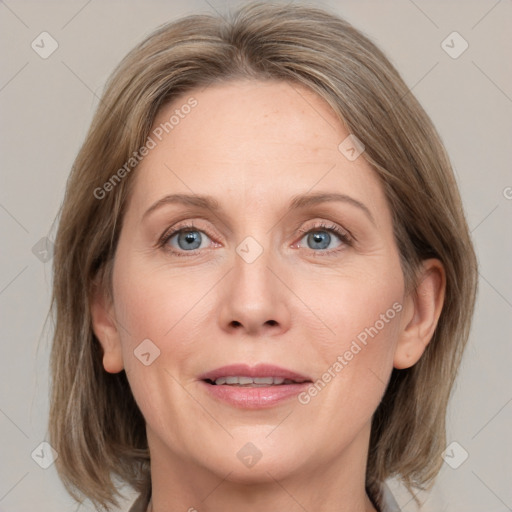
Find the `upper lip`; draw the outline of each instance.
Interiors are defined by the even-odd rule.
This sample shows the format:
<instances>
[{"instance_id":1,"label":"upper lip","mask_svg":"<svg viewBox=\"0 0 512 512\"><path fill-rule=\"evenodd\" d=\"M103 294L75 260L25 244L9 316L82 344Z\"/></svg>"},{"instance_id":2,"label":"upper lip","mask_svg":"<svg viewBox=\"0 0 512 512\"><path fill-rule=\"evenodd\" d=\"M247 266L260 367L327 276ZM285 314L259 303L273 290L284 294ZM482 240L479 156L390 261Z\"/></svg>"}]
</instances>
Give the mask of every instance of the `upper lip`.
<instances>
[{"instance_id":1,"label":"upper lip","mask_svg":"<svg viewBox=\"0 0 512 512\"><path fill-rule=\"evenodd\" d=\"M268 364L258 364L254 366L250 366L246 364L233 364L214 369L199 376L199 379L204 380L209 380L214 381L219 378L230 376L244 376L256 378L259 377L278 377L298 382L311 382L311 379L307 376L298 373L288 369Z\"/></svg>"}]
</instances>

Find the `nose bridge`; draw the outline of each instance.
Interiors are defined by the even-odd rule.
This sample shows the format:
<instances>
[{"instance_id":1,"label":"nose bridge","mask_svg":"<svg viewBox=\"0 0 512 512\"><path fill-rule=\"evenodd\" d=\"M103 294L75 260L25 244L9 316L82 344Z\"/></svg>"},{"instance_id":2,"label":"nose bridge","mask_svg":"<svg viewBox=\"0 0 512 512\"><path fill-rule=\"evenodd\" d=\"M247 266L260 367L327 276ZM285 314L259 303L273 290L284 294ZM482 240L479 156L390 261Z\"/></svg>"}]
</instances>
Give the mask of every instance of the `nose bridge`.
<instances>
[{"instance_id":1,"label":"nose bridge","mask_svg":"<svg viewBox=\"0 0 512 512\"><path fill-rule=\"evenodd\" d=\"M270 278L270 272L268 268L271 264L272 258L272 251L268 242L264 245L256 240L254 237L247 237L236 247L236 255L234 259L234 266L232 278L237 297L252 302L255 307L258 303L260 308L263 303L275 295L272 291L272 287L275 285Z\"/></svg>"},{"instance_id":2,"label":"nose bridge","mask_svg":"<svg viewBox=\"0 0 512 512\"><path fill-rule=\"evenodd\" d=\"M234 256L232 273L230 272L222 296L221 314L219 319L224 329L240 328L251 333L261 333L270 328L279 330L288 327L289 314L283 295L282 285L269 268L276 266L278 255L272 252L269 236L260 235L261 242L254 237L248 236L239 243Z\"/></svg>"},{"instance_id":3,"label":"nose bridge","mask_svg":"<svg viewBox=\"0 0 512 512\"><path fill-rule=\"evenodd\" d=\"M265 292L265 288L272 285L268 279L269 271L267 267L276 257L272 234L272 230L268 229L270 218L267 214L271 210L265 200L262 201L255 189L248 189L241 200L244 207L244 214L238 219L238 234L245 234L235 249L234 267L233 278L237 283L243 286L245 292L258 291Z\"/></svg>"}]
</instances>

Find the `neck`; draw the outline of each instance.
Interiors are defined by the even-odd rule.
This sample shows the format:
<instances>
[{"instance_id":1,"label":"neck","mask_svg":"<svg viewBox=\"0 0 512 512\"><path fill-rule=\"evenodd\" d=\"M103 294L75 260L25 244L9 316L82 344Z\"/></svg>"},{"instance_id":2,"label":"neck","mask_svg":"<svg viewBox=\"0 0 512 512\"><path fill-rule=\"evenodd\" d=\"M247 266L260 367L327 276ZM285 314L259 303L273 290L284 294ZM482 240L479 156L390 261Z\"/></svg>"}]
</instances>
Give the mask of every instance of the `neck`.
<instances>
[{"instance_id":1,"label":"neck","mask_svg":"<svg viewBox=\"0 0 512 512\"><path fill-rule=\"evenodd\" d=\"M303 466L287 472L275 461L259 468L259 473L245 474L236 472L241 468L235 463L231 471L218 472L174 453L148 428L148 440L151 457L152 497L148 512L199 512L214 512L220 510L240 510L244 512L260 512L270 510L286 510L290 512L301 512L305 510L347 512L377 512L365 492L365 477L369 432L369 426L341 453L333 453L315 462L304 461ZM256 465L250 471L256 470Z\"/></svg>"}]
</instances>

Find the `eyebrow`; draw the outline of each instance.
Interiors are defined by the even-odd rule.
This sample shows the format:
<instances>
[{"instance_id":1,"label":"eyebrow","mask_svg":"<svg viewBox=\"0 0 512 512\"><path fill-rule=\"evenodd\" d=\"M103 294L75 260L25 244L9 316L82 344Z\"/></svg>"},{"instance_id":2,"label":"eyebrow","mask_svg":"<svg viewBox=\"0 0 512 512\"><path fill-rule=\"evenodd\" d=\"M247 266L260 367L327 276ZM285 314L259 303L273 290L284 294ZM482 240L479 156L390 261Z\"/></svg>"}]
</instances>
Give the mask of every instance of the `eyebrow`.
<instances>
[{"instance_id":1,"label":"eyebrow","mask_svg":"<svg viewBox=\"0 0 512 512\"><path fill-rule=\"evenodd\" d=\"M319 193L302 194L293 196L289 206L290 211L313 206L326 202L342 202L356 207L363 211L370 221L375 225L375 221L368 207L358 200L351 197L345 194L335 193L327 193L317 192ZM143 215L143 219L162 206L170 204L178 204L196 207L201 209L210 210L215 213L220 212L222 209L218 201L211 196L205 195L171 194L163 197L154 203Z\"/></svg>"}]
</instances>

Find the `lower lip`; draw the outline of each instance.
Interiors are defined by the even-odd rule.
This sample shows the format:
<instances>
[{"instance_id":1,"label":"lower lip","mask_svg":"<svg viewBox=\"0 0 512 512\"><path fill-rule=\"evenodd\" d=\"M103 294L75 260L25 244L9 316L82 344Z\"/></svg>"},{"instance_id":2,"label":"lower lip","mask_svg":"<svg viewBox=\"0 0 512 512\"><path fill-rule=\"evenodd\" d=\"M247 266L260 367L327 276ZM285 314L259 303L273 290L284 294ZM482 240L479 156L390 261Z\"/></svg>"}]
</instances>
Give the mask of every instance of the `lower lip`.
<instances>
[{"instance_id":1,"label":"lower lip","mask_svg":"<svg viewBox=\"0 0 512 512\"><path fill-rule=\"evenodd\" d=\"M235 407L247 409L259 409L272 407L280 403L297 395L306 389L311 383L309 382L293 384L287 384L264 387L246 387L223 385L213 385L201 380L202 385L206 387L206 391L214 397Z\"/></svg>"}]
</instances>

